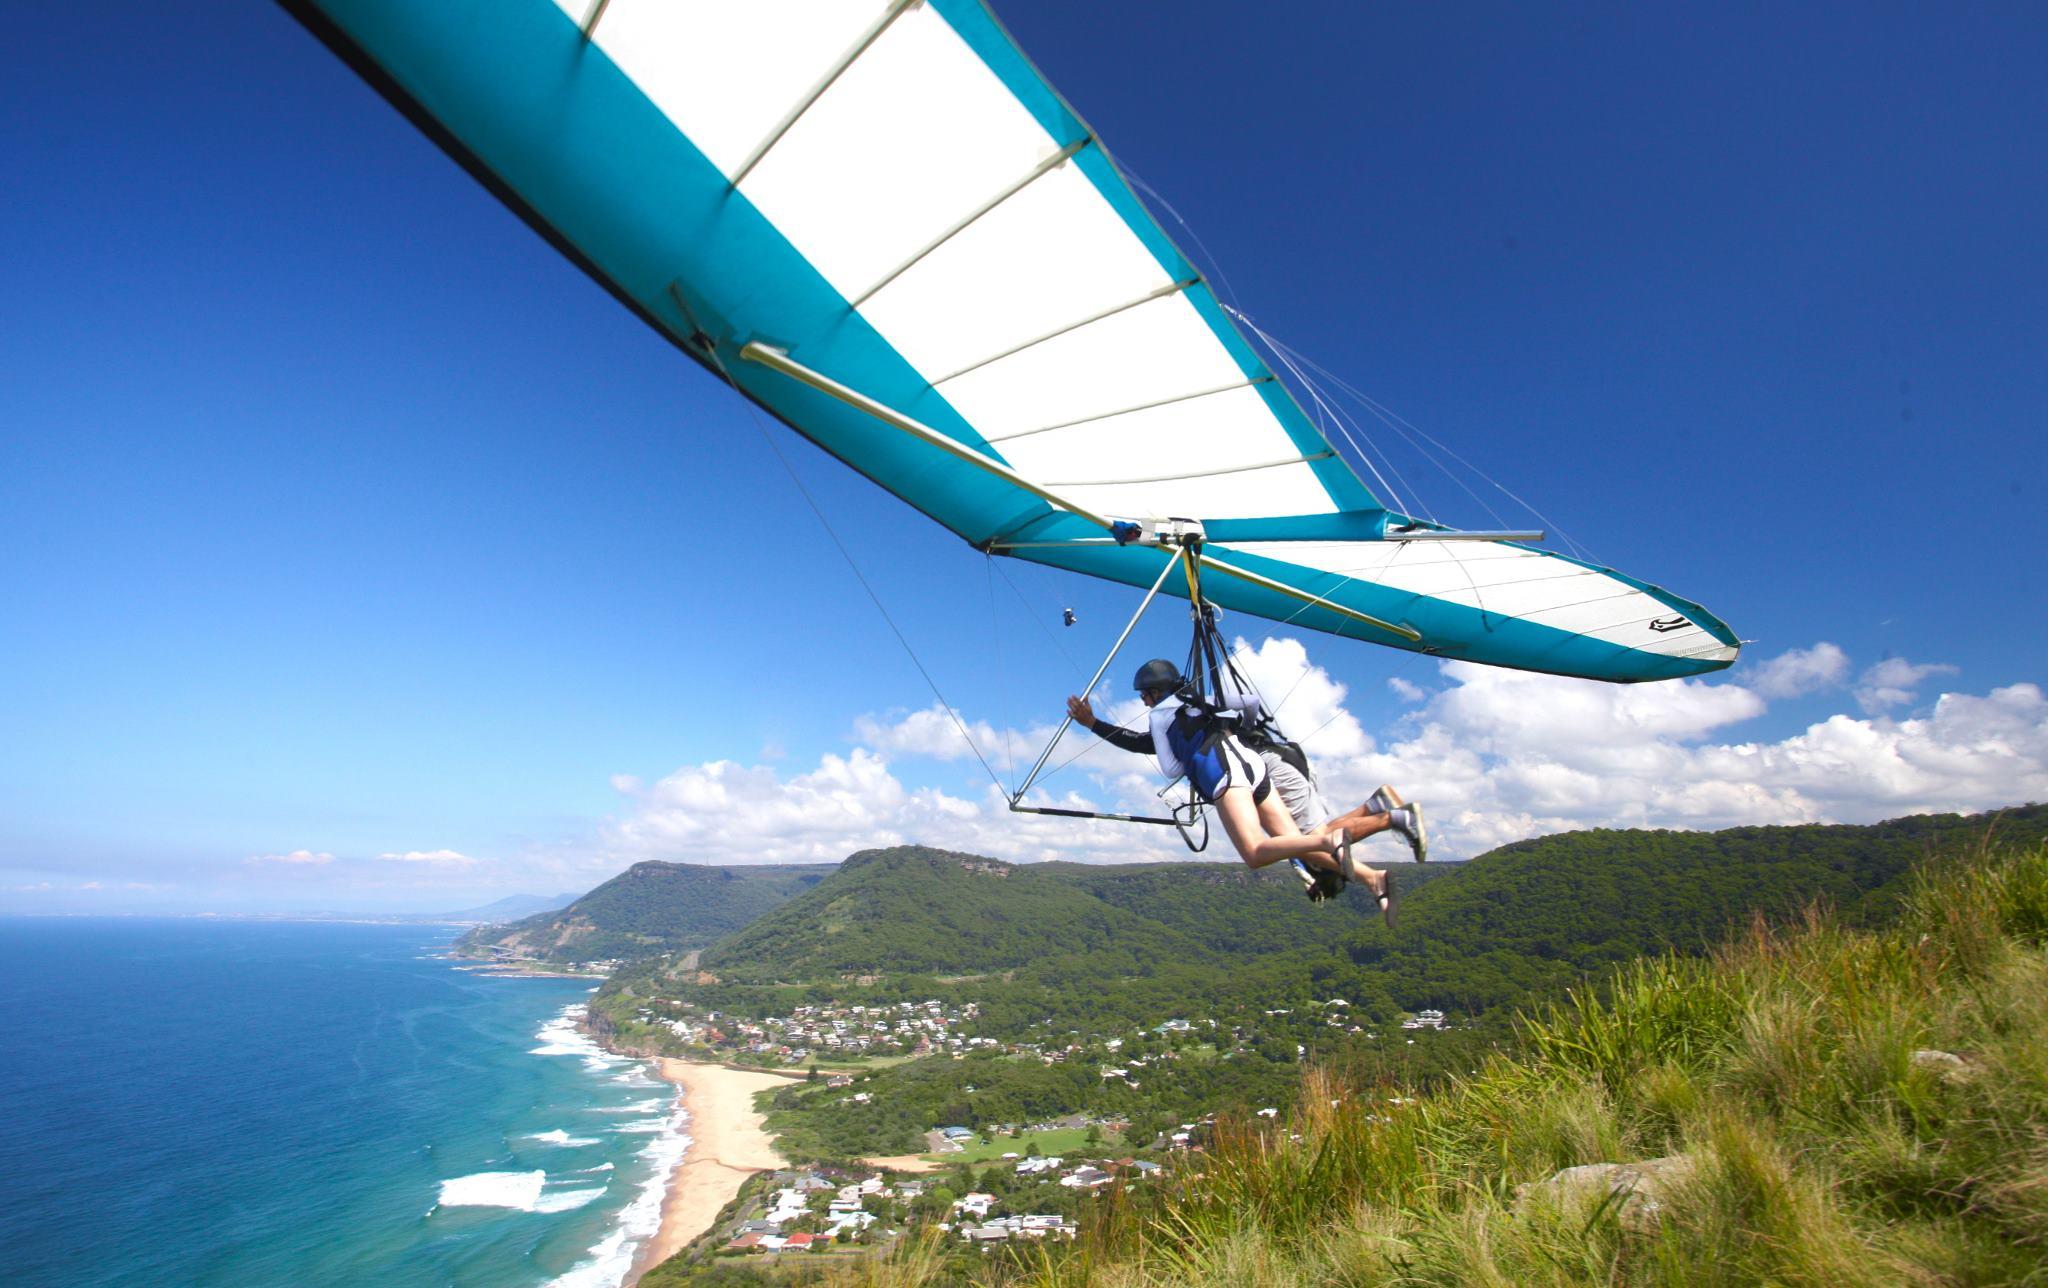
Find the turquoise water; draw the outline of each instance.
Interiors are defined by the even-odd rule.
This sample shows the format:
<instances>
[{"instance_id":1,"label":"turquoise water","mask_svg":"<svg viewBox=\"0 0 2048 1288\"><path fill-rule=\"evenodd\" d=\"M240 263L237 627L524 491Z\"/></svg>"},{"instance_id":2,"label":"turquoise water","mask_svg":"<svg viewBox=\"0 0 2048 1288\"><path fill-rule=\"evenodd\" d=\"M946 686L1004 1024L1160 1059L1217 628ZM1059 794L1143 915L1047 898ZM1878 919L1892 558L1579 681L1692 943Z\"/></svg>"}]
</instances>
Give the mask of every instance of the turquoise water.
<instances>
[{"instance_id":1,"label":"turquoise water","mask_svg":"<svg viewBox=\"0 0 2048 1288\"><path fill-rule=\"evenodd\" d=\"M0 919L0 1280L11 1285L134 1283L213 1285L617 1285L658 1217L660 1183L685 1146L670 1091L637 1063L606 1056L572 1030L587 983L485 977L436 958L453 934L444 928L180 920Z\"/></svg>"}]
</instances>

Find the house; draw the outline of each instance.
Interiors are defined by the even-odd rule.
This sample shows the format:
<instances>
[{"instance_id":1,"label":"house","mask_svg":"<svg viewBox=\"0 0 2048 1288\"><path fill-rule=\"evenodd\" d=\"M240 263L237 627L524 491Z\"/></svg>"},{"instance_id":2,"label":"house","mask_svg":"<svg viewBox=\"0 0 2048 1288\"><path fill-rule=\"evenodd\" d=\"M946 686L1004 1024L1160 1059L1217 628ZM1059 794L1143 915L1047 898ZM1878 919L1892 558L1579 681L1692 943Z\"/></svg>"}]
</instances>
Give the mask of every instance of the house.
<instances>
[{"instance_id":1,"label":"house","mask_svg":"<svg viewBox=\"0 0 2048 1288\"><path fill-rule=\"evenodd\" d=\"M983 1193L971 1193L955 1202L953 1210L985 1220L990 1207L995 1203L994 1196Z\"/></svg>"},{"instance_id":2,"label":"house","mask_svg":"<svg viewBox=\"0 0 2048 1288\"><path fill-rule=\"evenodd\" d=\"M843 1233L856 1233L873 1224L877 1218L872 1214L862 1211L834 1215L826 1232L827 1237L836 1236Z\"/></svg>"},{"instance_id":3,"label":"house","mask_svg":"<svg viewBox=\"0 0 2048 1288\"><path fill-rule=\"evenodd\" d=\"M726 1250L735 1252L750 1253L758 1250L758 1245L762 1236L758 1233L744 1233L726 1244Z\"/></svg>"},{"instance_id":4,"label":"house","mask_svg":"<svg viewBox=\"0 0 2048 1288\"><path fill-rule=\"evenodd\" d=\"M809 1251L815 1246L826 1241L807 1233L801 1232L788 1236L783 1245L786 1250L795 1251Z\"/></svg>"},{"instance_id":5,"label":"house","mask_svg":"<svg viewBox=\"0 0 2048 1288\"><path fill-rule=\"evenodd\" d=\"M1059 1180L1063 1187L1086 1189L1093 1189L1109 1182L1114 1178L1110 1173L1089 1165L1083 1165Z\"/></svg>"}]
</instances>

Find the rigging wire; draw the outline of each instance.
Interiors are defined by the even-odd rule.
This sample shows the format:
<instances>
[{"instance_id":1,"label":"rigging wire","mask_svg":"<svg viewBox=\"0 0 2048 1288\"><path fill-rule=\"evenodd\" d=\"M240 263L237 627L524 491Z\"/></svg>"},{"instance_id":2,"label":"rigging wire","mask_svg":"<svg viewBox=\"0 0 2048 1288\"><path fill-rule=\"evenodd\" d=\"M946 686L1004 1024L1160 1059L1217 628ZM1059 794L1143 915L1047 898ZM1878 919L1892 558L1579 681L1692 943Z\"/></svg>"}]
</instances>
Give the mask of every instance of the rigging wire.
<instances>
[{"instance_id":1,"label":"rigging wire","mask_svg":"<svg viewBox=\"0 0 2048 1288\"><path fill-rule=\"evenodd\" d=\"M994 555L990 552L985 552L985 561L993 643L996 654L996 669L1000 674L1007 671L1003 656L1002 635L997 607L994 580ZM1014 796L1014 789L1016 781L1014 748L1012 732L1006 721L1004 731L1004 750L1005 772L1009 776L1010 794Z\"/></svg>"},{"instance_id":2,"label":"rigging wire","mask_svg":"<svg viewBox=\"0 0 2048 1288\"><path fill-rule=\"evenodd\" d=\"M1200 266L1227 313L1244 324L1297 379L1321 411L1331 417L1343 437L1401 510L1407 509L1357 439L1373 440L1323 399L1319 386L1300 368L1314 370L1357 402L1359 406L1407 442L1417 453L1453 481L1501 526L1508 524L1465 480L1435 457L1429 446L1456 462L1538 520L1579 558L1598 563L1592 554L1534 506L1434 436L1371 397L1334 372L1265 332L1236 306L1236 294L1221 263L1192 224L1155 188L1119 159L1117 168L1128 182L1171 218L1191 241L1205 263ZM1415 496L1425 518L1438 522L1417 490L1410 485L1384 450L1378 454L1405 489Z\"/></svg>"},{"instance_id":3,"label":"rigging wire","mask_svg":"<svg viewBox=\"0 0 2048 1288\"><path fill-rule=\"evenodd\" d=\"M831 522L770 431L764 414L733 376L713 343L708 343L700 350L706 353L717 371L742 399L755 428L823 528L872 603L955 726L974 757L1000 792L1005 786L975 742L969 730L881 599ZM707 336L679 291L669 292L684 314L694 336Z\"/></svg>"},{"instance_id":4,"label":"rigging wire","mask_svg":"<svg viewBox=\"0 0 2048 1288\"><path fill-rule=\"evenodd\" d=\"M1267 345L1290 355L1304 366L1317 372L1404 438L1412 434L1453 460L1537 519L1548 530L1555 533L1578 556L1593 562L1599 562L1585 548L1532 504L1437 438L1362 391L1335 372L1245 320ZM1418 451L1428 455L1421 445L1409 439ZM1493 510L1475 495L1475 499L1492 514ZM1439 466L1447 475L1456 478L1446 467Z\"/></svg>"},{"instance_id":5,"label":"rigging wire","mask_svg":"<svg viewBox=\"0 0 2048 1288\"><path fill-rule=\"evenodd\" d=\"M762 413L749 398L747 405L758 430L827 533L861 586L951 720L979 764L999 791L1004 791L1004 784L981 751L964 722L940 689L935 680L853 557L850 551L770 433Z\"/></svg>"},{"instance_id":6,"label":"rigging wire","mask_svg":"<svg viewBox=\"0 0 2048 1288\"><path fill-rule=\"evenodd\" d=\"M1293 352L1279 345L1248 316L1233 307L1230 314L1243 323L1302 386L1319 408L1335 422L1340 433L1381 485L1396 509L1407 512L1407 505L1379 471L1366 447L1360 444L1353 430L1369 444L1378 446L1363 429L1326 402L1318 385L1295 362ZM1378 453L1406 489L1409 485L1390 456L1383 449ZM1438 521L1417 490L1410 489L1424 515L1432 524Z\"/></svg>"}]
</instances>

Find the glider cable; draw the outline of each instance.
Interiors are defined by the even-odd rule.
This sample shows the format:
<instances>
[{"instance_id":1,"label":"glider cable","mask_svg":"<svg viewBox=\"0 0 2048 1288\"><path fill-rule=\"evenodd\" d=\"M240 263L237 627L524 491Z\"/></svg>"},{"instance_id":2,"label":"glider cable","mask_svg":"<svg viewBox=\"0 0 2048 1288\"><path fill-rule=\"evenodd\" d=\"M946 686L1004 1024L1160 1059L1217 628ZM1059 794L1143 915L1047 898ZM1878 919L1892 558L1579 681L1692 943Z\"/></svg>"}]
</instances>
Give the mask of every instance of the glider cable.
<instances>
[{"instance_id":1,"label":"glider cable","mask_svg":"<svg viewBox=\"0 0 2048 1288\"><path fill-rule=\"evenodd\" d=\"M961 737L998 791L1007 794L1007 788L975 742L964 721L942 691L823 510L773 436L759 407L732 376L710 335L703 331L680 291L672 284L668 293L682 311L691 331L690 347L706 355L718 373L744 401L752 423L827 534L872 603L955 726Z\"/></svg>"}]
</instances>

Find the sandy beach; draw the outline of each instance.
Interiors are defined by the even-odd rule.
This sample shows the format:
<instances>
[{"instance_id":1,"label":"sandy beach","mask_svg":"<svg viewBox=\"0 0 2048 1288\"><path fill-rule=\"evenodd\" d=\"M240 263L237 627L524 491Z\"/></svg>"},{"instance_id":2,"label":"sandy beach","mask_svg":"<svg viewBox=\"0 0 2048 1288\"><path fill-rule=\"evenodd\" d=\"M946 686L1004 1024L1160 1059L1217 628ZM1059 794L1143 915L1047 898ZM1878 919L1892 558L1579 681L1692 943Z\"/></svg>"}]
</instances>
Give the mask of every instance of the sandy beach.
<instances>
[{"instance_id":1,"label":"sandy beach","mask_svg":"<svg viewBox=\"0 0 2048 1288\"><path fill-rule=\"evenodd\" d=\"M660 1076L682 1088L691 1144L669 1179L658 1233L643 1247L632 1272L632 1279L679 1251L705 1232L751 1174L784 1166L751 1101L757 1091L788 1085L789 1079L773 1074L665 1058L657 1060Z\"/></svg>"}]
</instances>

